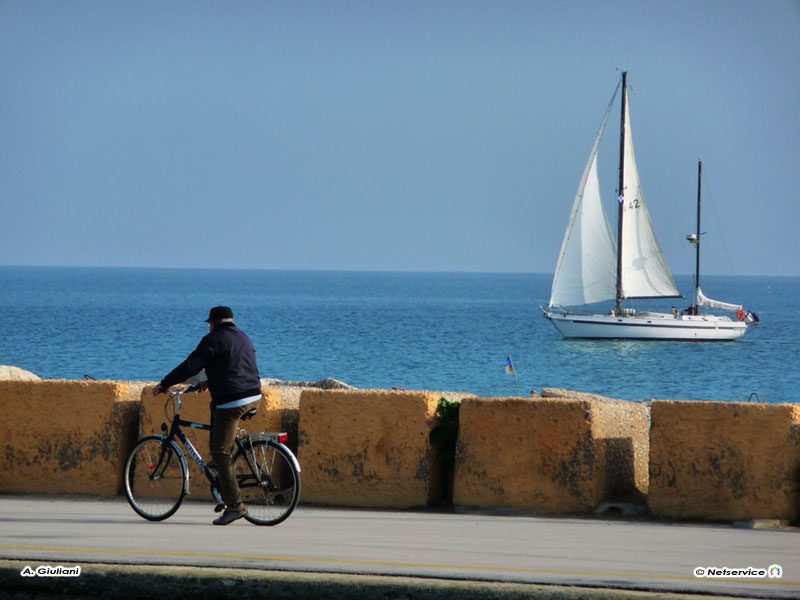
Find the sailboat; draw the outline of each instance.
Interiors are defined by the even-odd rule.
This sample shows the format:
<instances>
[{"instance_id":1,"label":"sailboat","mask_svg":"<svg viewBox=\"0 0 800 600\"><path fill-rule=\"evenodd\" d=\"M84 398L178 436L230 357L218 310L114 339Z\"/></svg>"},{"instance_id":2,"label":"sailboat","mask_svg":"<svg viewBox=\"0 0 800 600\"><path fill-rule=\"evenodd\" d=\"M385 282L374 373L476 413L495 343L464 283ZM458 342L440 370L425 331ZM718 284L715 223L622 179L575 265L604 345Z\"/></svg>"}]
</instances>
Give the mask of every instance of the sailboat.
<instances>
[{"instance_id":1,"label":"sailboat","mask_svg":"<svg viewBox=\"0 0 800 600\"><path fill-rule=\"evenodd\" d=\"M700 191L701 163L698 180L698 212L697 235L686 236L697 250L697 271L695 279L695 303L686 310L666 313L637 311L623 306L623 300L683 298L677 288L656 235L644 198L635 159L631 130L627 89L627 72L623 72L621 80L609 104L582 176L563 240L553 281L549 306L542 308L544 315L565 338L718 341L731 341L741 338L750 326L758 323L758 317L737 305L714 301L704 296L700 288ZM597 166L598 148L620 85L622 89L616 242L602 204ZM615 308L604 314L583 314L572 312L571 308L611 300L615 300ZM701 312L700 306L736 312L736 318Z\"/></svg>"}]
</instances>

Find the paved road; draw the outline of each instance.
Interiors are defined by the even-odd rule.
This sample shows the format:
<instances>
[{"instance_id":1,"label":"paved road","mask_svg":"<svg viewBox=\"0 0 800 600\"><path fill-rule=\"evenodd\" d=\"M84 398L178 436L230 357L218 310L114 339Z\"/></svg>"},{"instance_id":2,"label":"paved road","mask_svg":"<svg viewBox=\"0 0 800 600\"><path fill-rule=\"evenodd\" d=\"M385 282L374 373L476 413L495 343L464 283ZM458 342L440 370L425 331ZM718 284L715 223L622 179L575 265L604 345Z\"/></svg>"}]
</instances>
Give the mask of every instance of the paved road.
<instances>
[{"instance_id":1,"label":"paved road","mask_svg":"<svg viewBox=\"0 0 800 600\"><path fill-rule=\"evenodd\" d=\"M671 524L619 520L547 518L513 515L325 509L301 507L279 527L256 527L242 520L223 528L210 525L213 515L209 503L187 502L168 521L152 523L139 518L122 499L101 499L0 496L0 558L59 562L65 565L104 563L210 566L268 570L413 576L446 579L595 586L771 598L800 598L800 529L758 530L721 525ZM782 565L782 578L711 579L694 577L696 567L766 568L774 564Z\"/></svg>"}]
</instances>

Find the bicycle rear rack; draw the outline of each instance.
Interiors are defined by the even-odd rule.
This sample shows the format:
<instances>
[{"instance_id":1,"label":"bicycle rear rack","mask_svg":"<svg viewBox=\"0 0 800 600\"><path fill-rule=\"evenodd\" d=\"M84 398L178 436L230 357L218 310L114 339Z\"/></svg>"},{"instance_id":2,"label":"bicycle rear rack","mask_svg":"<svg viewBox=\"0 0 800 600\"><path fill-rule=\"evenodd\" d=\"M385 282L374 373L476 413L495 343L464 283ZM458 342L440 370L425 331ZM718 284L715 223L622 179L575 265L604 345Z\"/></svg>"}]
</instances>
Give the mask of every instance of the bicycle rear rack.
<instances>
[{"instance_id":1,"label":"bicycle rear rack","mask_svg":"<svg viewBox=\"0 0 800 600\"><path fill-rule=\"evenodd\" d=\"M244 434L242 437L243 440L250 443L263 440L264 441L270 440L281 443L285 443L288 439L288 434L284 432L257 432L259 433Z\"/></svg>"}]
</instances>

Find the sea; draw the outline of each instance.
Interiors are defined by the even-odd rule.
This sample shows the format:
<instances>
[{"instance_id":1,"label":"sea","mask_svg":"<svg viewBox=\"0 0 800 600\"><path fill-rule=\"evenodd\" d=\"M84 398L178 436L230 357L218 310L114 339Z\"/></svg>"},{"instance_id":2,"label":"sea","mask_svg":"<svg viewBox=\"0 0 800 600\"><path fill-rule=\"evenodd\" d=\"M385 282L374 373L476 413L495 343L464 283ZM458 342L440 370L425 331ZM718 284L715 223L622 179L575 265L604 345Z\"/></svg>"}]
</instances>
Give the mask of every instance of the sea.
<instances>
[{"instance_id":1,"label":"sea","mask_svg":"<svg viewBox=\"0 0 800 600\"><path fill-rule=\"evenodd\" d=\"M261 377L310 382L330 377L359 388L456 391L487 397L526 396L545 387L569 389L629 400L666 399L783 403L800 401L800 277L704 276L703 289L709 297L742 304L760 316L761 324L737 342L566 341L544 317L538 304L549 301L551 274L234 270L122 268L0 267L0 364L17 366L49 379L157 381L182 361L209 330L204 321L213 305L231 306L238 324L254 340ZM679 301L637 303L640 310L668 310ZM693 285L691 276L676 276L677 285L688 298ZM514 372L505 372L510 358Z\"/></svg>"}]
</instances>

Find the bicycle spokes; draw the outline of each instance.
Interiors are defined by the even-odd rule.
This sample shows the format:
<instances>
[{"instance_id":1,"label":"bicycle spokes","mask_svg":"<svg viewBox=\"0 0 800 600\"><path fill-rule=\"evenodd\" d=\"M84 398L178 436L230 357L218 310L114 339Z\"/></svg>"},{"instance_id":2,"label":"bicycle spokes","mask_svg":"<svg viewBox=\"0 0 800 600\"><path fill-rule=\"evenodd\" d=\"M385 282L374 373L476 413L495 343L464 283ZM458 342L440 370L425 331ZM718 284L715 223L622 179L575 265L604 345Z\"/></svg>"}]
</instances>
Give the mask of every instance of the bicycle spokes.
<instances>
[{"instance_id":1,"label":"bicycle spokes","mask_svg":"<svg viewBox=\"0 0 800 600\"><path fill-rule=\"evenodd\" d=\"M165 444L157 435L139 441L130 455L126 464L124 479L126 496L130 504L139 515L150 520L161 520L173 514L180 504L185 494L185 483L187 475L185 464L179 458L174 448Z\"/></svg>"},{"instance_id":2,"label":"bicycle spokes","mask_svg":"<svg viewBox=\"0 0 800 600\"><path fill-rule=\"evenodd\" d=\"M288 455L288 451L279 446L270 444L265 440L248 441L243 451L237 453L234 467L243 500L248 508L248 520L257 524L274 525L287 518L296 505L299 497L299 475Z\"/></svg>"}]
</instances>

